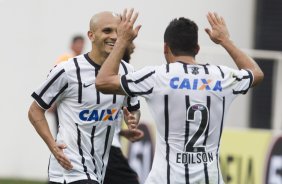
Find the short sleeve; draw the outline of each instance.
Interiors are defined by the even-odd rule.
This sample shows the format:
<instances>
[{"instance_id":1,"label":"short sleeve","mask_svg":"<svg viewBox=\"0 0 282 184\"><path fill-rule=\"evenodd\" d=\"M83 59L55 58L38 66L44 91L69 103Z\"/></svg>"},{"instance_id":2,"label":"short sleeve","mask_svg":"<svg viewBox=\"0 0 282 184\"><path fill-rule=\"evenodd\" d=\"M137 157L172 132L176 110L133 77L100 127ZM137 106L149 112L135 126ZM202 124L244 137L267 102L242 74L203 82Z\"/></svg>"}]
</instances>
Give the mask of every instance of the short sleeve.
<instances>
[{"instance_id":1,"label":"short sleeve","mask_svg":"<svg viewBox=\"0 0 282 184\"><path fill-rule=\"evenodd\" d=\"M226 83L222 86L224 86L231 89L231 90L234 95L241 94L246 94L251 86L253 82L253 75L251 71L249 70L242 69L240 70L233 69L226 67L220 67L222 68L224 73L227 74L226 77Z\"/></svg>"},{"instance_id":2,"label":"short sleeve","mask_svg":"<svg viewBox=\"0 0 282 184\"><path fill-rule=\"evenodd\" d=\"M155 83L155 71L153 67L146 67L142 69L135 72L129 73L126 75L122 75L120 81L121 79L121 85L125 93L129 96L133 97L137 96L141 96L146 97L146 96L151 94L153 91Z\"/></svg>"},{"instance_id":3,"label":"short sleeve","mask_svg":"<svg viewBox=\"0 0 282 184\"><path fill-rule=\"evenodd\" d=\"M37 90L33 92L31 96L32 96L37 103L44 109L49 109L51 106L56 100L68 87L68 83L67 76L65 70L62 66L63 65L56 65L58 66L53 69L52 69L47 78L38 88Z\"/></svg>"},{"instance_id":4,"label":"short sleeve","mask_svg":"<svg viewBox=\"0 0 282 184\"><path fill-rule=\"evenodd\" d=\"M125 99L124 107L125 105L130 112L135 111L139 109L140 109L140 103L138 97L131 97L127 96Z\"/></svg>"}]
</instances>

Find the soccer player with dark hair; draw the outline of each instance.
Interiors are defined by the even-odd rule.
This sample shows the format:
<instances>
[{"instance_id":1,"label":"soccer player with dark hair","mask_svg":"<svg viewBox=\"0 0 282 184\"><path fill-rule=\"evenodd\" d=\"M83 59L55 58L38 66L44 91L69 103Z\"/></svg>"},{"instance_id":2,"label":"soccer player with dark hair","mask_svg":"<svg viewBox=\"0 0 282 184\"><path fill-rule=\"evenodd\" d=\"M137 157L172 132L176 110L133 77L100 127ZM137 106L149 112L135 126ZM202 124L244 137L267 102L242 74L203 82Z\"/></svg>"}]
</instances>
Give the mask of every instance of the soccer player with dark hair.
<instances>
[{"instance_id":1,"label":"soccer player with dark hair","mask_svg":"<svg viewBox=\"0 0 282 184\"><path fill-rule=\"evenodd\" d=\"M224 120L228 109L235 98L242 94L246 94L250 87L255 86L263 80L264 74L255 61L239 49L230 39L227 27L223 18L215 13L210 13L206 16L212 28L205 30L213 42L222 46L230 55L239 69L234 69L224 66L218 66L210 64L201 65L196 62L195 57L199 50L197 25L192 21L186 18L174 19L167 27L164 38L164 52L167 63L157 67L147 67L126 75L117 75L119 64L125 50L139 32L140 25L132 29L138 15L132 10L128 12L124 10L118 29L118 37L113 50L103 65L97 77L96 84L97 89L105 93L126 94L131 97L138 96L143 96L147 102L156 124L156 149L152 169L145 183L150 184L194 184L198 183L215 184L224 184L219 165L219 149Z\"/></svg>"}]
</instances>

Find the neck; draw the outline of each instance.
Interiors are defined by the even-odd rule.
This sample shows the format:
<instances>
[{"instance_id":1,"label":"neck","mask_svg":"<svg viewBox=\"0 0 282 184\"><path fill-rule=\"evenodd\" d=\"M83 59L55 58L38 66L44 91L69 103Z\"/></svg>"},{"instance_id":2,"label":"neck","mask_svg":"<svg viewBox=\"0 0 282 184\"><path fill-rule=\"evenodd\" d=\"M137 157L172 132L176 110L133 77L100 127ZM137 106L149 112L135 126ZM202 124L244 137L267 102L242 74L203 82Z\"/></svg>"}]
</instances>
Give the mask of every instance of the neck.
<instances>
[{"instance_id":1,"label":"neck","mask_svg":"<svg viewBox=\"0 0 282 184\"><path fill-rule=\"evenodd\" d=\"M81 52L77 52L73 51L73 54L76 56L81 55Z\"/></svg>"},{"instance_id":2,"label":"neck","mask_svg":"<svg viewBox=\"0 0 282 184\"><path fill-rule=\"evenodd\" d=\"M177 61L181 61L187 64L197 64L197 63L194 57L190 56L174 56L171 61L173 61L170 63L173 63Z\"/></svg>"},{"instance_id":3,"label":"neck","mask_svg":"<svg viewBox=\"0 0 282 184\"><path fill-rule=\"evenodd\" d=\"M92 51L88 53L88 55L92 61L99 65L102 65L106 59L107 57L108 56L103 56L103 55L98 53L98 52L93 51L95 50L90 50Z\"/></svg>"}]
</instances>

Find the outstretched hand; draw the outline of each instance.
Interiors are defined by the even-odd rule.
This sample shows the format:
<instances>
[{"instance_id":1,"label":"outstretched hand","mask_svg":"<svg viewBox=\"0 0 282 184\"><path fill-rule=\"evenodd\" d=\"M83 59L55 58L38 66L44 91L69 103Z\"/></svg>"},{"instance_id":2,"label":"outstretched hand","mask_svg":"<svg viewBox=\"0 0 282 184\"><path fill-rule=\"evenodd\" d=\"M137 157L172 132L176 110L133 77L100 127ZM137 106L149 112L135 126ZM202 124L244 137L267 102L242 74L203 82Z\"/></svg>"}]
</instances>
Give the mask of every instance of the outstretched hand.
<instances>
[{"instance_id":1,"label":"outstretched hand","mask_svg":"<svg viewBox=\"0 0 282 184\"><path fill-rule=\"evenodd\" d=\"M126 8L123 12L123 13L121 16L121 21L117 29L118 40L119 39L121 39L128 42L131 42L136 38L141 27L141 25L138 25L133 29L134 24L137 19L138 15L138 12L134 12L134 9L130 9L128 12Z\"/></svg>"},{"instance_id":2,"label":"outstretched hand","mask_svg":"<svg viewBox=\"0 0 282 184\"><path fill-rule=\"evenodd\" d=\"M52 152L55 157L60 165L65 169L67 170L71 170L73 167L70 161L66 156L63 151L63 150L67 148L68 147L64 144L57 144L56 147L53 148Z\"/></svg>"},{"instance_id":3,"label":"outstretched hand","mask_svg":"<svg viewBox=\"0 0 282 184\"><path fill-rule=\"evenodd\" d=\"M224 17L219 16L217 13L213 13L209 12L207 16L207 18L211 26L211 29L207 28L205 30L209 36L212 41L217 44L220 44L227 40L229 40L229 33L225 22L223 18Z\"/></svg>"}]
</instances>

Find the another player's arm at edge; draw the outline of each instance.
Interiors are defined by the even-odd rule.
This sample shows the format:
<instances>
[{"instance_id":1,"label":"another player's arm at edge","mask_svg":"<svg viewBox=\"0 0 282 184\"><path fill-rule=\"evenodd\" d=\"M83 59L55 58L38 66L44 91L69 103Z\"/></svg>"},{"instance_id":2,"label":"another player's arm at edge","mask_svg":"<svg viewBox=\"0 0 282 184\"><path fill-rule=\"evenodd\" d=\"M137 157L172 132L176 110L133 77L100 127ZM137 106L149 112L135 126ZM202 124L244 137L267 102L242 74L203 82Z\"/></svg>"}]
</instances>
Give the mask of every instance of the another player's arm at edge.
<instances>
[{"instance_id":1,"label":"another player's arm at edge","mask_svg":"<svg viewBox=\"0 0 282 184\"><path fill-rule=\"evenodd\" d=\"M118 74L119 66L122 58L126 49L129 44L126 41L117 39L115 43L114 49L112 50L110 54L106 60L103 64L99 72L95 82L96 88L103 93L108 94L113 93L122 95L126 95L126 94L122 88L120 82L120 77Z\"/></svg>"},{"instance_id":2,"label":"another player's arm at edge","mask_svg":"<svg viewBox=\"0 0 282 184\"><path fill-rule=\"evenodd\" d=\"M130 45L133 40L138 34L138 32L141 27L141 25L136 26L133 30L133 26L138 16L138 13L133 13L135 9L131 9L127 14L127 9L125 9L122 16L121 17L121 21L119 26L118 27L118 36L113 49L102 66L97 76L95 83L97 89L103 93L108 94L119 94L124 95L126 94L123 90L120 83L120 77L118 74L119 67L121 60L124 55L126 48Z\"/></svg>"},{"instance_id":3,"label":"another player's arm at edge","mask_svg":"<svg viewBox=\"0 0 282 184\"><path fill-rule=\"evenodd\" d=\"M28 113L28 117L32 125L33 125L37 132L47 145L49 149L54 155L58 161L62 166L63 167L68 170L72 169L72 167L71 163L68 158L64 155L62 149L66 149L66 145L62 144L57 144L54 139L52 135L45 116L45 110L38 105L34 100L30 107Z\"/></svg>"},{"instance_id":4,"label":"another player's arm at edge","mask_svg":"<svg viewBox=\"0 0 282 184\"><path fill-rule=\"evenodd\" d=\"M115 43L114 49L112 50L110 54L106 60L103 64L99 72L95 82L96 88L100 91L105 94L109 94L113 93L115 94L126 95L126 94L122 88L120 82L120 77L118 74L119 67L120 63L128 44L123 41L117 40Z\"/></svg>"},{"instance_id":5,"label":"another player's arm at edge","mask_svg":"<svg viewBox=\"0 0 282 184\"><path fill-rule=\"evenodd\" d=\"M226 24L223 18L217 15L217 13L210 13L206 16L211 26L211 30L207 28L205 30L210 37L210 38L214 43L219 44L227 51L232 58L239 69L244 69L252 71L254 79L252 85L252 87L258 84L263 80L264 76L264 74L261 69L258 65L252 58L247 55L234 44L230 38Z\"/></svg>"}]
</instances>

